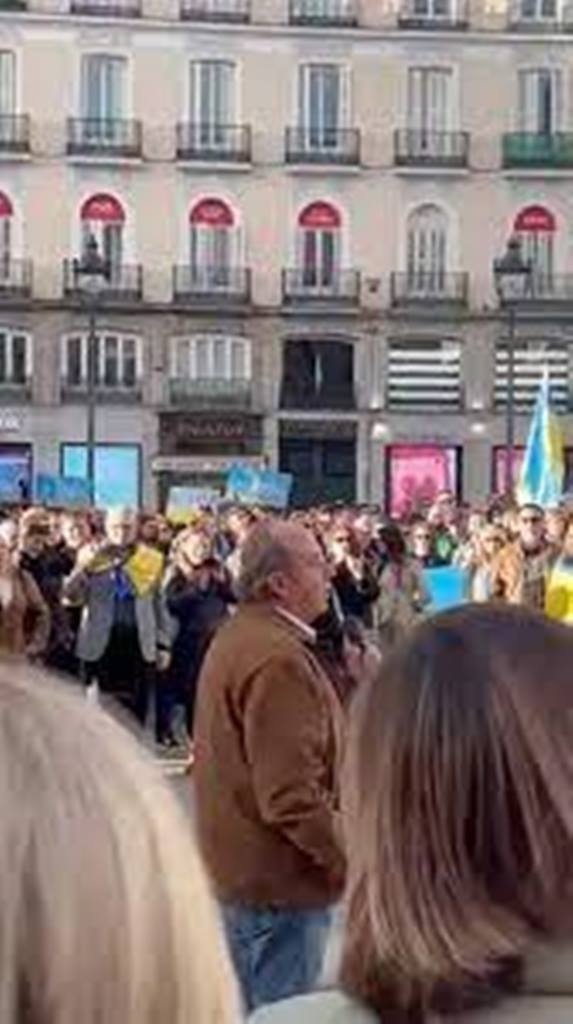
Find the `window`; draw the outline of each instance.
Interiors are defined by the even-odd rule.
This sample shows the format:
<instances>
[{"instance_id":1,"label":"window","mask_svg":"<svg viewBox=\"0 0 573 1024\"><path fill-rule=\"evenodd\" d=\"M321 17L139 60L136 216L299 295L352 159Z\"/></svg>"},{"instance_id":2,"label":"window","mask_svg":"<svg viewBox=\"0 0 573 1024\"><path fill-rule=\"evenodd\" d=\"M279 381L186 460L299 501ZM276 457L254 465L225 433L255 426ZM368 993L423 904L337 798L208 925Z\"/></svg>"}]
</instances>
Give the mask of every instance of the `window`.
<instances>
[{"instance_id":1,"label":"window","mask_svg":"<svg viewBox=\"0 0 573 1024\"><path fill-rule=\"evenodd\" d=\"M301 66L299 70L299 107L298 112L299 128L303 130L306 145L311 148L320 149L335 149L340 146L341 139L340 131L348 122L348 71L336 64L310 64Z\"/></svg>"},{"instance_id":2,"label":"window","mask_svg":"<svg viewBox=\"0 0 573 1024\"><path fill-rule=\"evenodd\" d=\"M139 508L141 496L141 452L138 445L119 444L97 444L95 451L95 499L97 507L102 508L122 506L134 509ZM61 449L61 470L63 476L87 479L87 453L85 444L62 444Z\"/></svg>"},{"instance_id":3,"label":"window","mask_svg":"<svg viewBox=\"0 0 573 1024\"><path fill-rule=\"evenodd\" d=\"M140 342L136 337L106 333L96 337L96 385L105 389L135 389L141 376ZM84 335L76 335L63 338L62 349L62 379L65 386L72 388L82 388L87 384L88 374L88 338Z\"/></svg>"},{"instance_id":4,"label":"window","mask_svg":"<svg viewBox=\"0 0 573 1024\"><path fill-rule=\"evenodd\" d=\"M434 19L450 19L452 16L452 12L455 5L455 0L412 0L412 4L414 15L421 18Z\"/></svg>"},{"instance_id":5,"label":"window","mask_svg":"<svg viewBox=\"0 0 573 1024\"><path fill-rule=\"evenodd\" d=\"M514 391L516 408L526 410L532 408L535 403L541 379L546 367L549 373L552 405L561 410L567 409L569 401L569 350L565 343L542 341L516 341L514 349ZM507 344L501 342L496 348L495 385L495 403L499 408L507 404L508 385L508 353Z\"/></svg>"},{"instance_id":6,"label":"window","mask_svg":"<svg viewBox=\"0 0 573 1024\"><path fill-rule=\"evenodd\" d=\"M447 222L445 214L439 208L432 205L425 205L414 211L409 217L407 237L407 268L408 288L410 292L419 292L423 294L444 292L446 283L447 253Z\"/></svg>"},{"instance_id":7,"label":"window","mask_svg":"<svg viewBox=\"0 0 573 1024\"><path fill-rule=\"evenodd\" d=\"M520 13L523 20L543 21L544 20L556 20L558 16L558 7L557 0L521 0L521 9Z\"/></svg>"},{"instance_id":8,"label":"window","mask_svg":"<svg viewBox=\"0 0 573 1024\"><path fill-rule=\"evenodd\" d=\"M458 341L429 341L394 341L390 343L388 355L388 404L390 409L427 409L431 408L450 409L459 409L462 395L461 372L461 347Z\"/></svg>"},{"instance_id":9,"label":"window","mask_svg":"<svg viewBox=\"0 0 573 1024\"><path fill-rule=\"evenodd\" d=\"M251 376L251 350L250 341L245 338L212 333L185 338L174 339L172 353L172 378L177 379L206 380L249 380Z\"/></svg>"},{"instance_id":10,"label":"window","mask_svg":"<svg viewBox=\"0 0 573 1024\"><path fill-rule=\"evenodd\" d=\"M540 290L550 291L553 285L554 277L554 238L556 230L556 222L552 213L544 207L535 205L521 209L514 222L514 232L520 240L523 258L532 262L535 272L535 287L538 295Z\"/></svg>"},{"instance_id":11,"label":"window","mask_svg":"<svg viewBox=\"0 0 573 1024\"><path fill-rule=\"evenodd\" d=\"M232 62L222 61L197 61L190 64L190 121L194 126L196 134L194 142L207 147L224 147L230 133L224 130L235 122L234 98L235 66Z\"/></svg>"},{"instance_id":12,"label":"window","mask_svg":"<svg viewBox=\"0 0 573 1024\"><path fill-rule=\"evenodd\" d=\"M12 267L12 233L13 209L11 201L5 194L0 192L0 280L6 281L10 279Z\"/></svg>"},{"instance_id":13,"label":"window","mask_svg":"<svg viewBox=\"0 0 573 1024\"><path fill-rule=\"evenodd\" d=\"M532 70L523 70L519 72L518 80L519 84L519 131L527 133L551 134L559 129L561 122L562 80L561 72L557 69L544 68Z\"/></svg>"},{"instance_id":14,"label":"window","mask_svg":"<svg viewBox=\"0 0 573 1024\"><path fill-rule=\"evenodd\" d=\"M112 283L114 275L118 273L123 261L123 240L125 216L122 206L114 196L101 193L91 197L83 204L80 213L82 232L82 247L91 235L95 237L98 243L100 253L110 268Z\"/></svg>"},{"instance_id":15,"label":"window","mask_svg":"<svg viewBox=\"0 0 573 1024\"><path fill-rule=\"evenodd\" d=\"M90 55L84 57L82 63L81 98L81 115L85 122L83 129L86 141L117 142L121 141L122 135L121 119L125 116L125 89L126 63L125 59L106 55Z\"/></svg>"},{"instance_id":16,"label":"window","mask_svg":"<svg viewBox=\"0 0 573 1024\"><path fill-rule=\"evenodd\" d=\"M285 408L336 408L349 409L354 407L354 349L352 343L322 339L318 340L288 339L284 345L281 405Z\"/></svg>"},{"instance_id":17,"label":"window","mask_svg":"<svg viewBox=\"0 0 573 1024\"><path fill-rule=\"evenodd\" d=\"M236 263L236 256L238 245L238 234L232 211L227 204L217 199L205 199L192 208L190 215L190 262L192 283L207 290L214 288L225 289L229 287L232 277L232 268Z\"/></svg>"},{"instance_id":18,"label":"window","mask_svg":"<svg viewBox=\"0 0 573 1024\"><path fill-rule=\"evenodd\" d=\"M408 70L408 127L419 132L444 132L450 130L452 121L452 71L446 68L414 67Z\"/></svg>"},{"instance_id":19,"label":"window","mask_svg":"<svg viewBox=\"0 0 573 1024\"><path fill-rule=\"evenodd\" d=\"M0 329L0 385L8 385L25 386L31 375L31 346L29 336L20 332Z\"/></svg>"},{"instance_id":20,"label":"window","mask_svg":"<svg viewBox=\"0 0 573 1024\"><path fill-rule=\"evenodd\" d=\"M341 219L338 210L329 204L321 201L309 205L300 214L298 224L298 259L302 274L302 282L305 288L311 290L329 289L335 286L340 273L340 235Z\"/></svg>"},{"instance_id":21,"label":"window","mask_svg":"<svg viewBox=\"0 0 573 1024\"><path fill-rule=\"evenodd\" d=\"M14 114L16 109L15 92L15 54L9 51L0 51L0 116L9 116Z\"/></svg>"}]
</instances>

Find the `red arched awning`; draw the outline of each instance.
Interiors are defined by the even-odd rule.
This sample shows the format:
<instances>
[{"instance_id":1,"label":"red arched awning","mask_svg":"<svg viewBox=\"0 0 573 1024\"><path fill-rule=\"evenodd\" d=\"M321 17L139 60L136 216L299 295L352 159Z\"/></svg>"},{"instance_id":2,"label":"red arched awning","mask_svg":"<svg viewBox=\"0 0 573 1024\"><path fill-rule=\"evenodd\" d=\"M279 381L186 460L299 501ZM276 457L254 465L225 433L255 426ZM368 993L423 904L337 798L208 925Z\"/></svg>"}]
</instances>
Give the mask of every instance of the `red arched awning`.
<instances>
[{"instance_id":1,"label":"red arched awning","mask_svg":"<svg viewBox=\"0 0 573 1024\"><path fill-rule=\"evenodd\" d=\"M0 191L0 218L9 217L13 216L13 207L11 201L8 196L4 193Z\"/></svg>"},{"instance_id":2,"label":"red arched awning","mask_svg":"<svg viewBox=\"0 0 573 1024\"><path fill-rule=\"evenodd\" d=\"M200 225L212 227L232 227L234 224L233 212L226 203L221 200L213 198L206 198L195 205L190 211L189 220L192 225Z\"/></svg>"},{"instance_id":3,"label":"red arched awning","mask_svg":"<svg viewBox=\"0 0 573 1024\"><path fill-rule=\"evenodd\" d=\"M556 221L554 216L551 211L540 205L532 205L522 209L517 215L514 224L514 230L517 232L541 232L552 233L556 231Z\"/></svg>"},{"instance_id":4,"label":"red arched awning","mask_svg":"<svg viewBox=\"0 0 573 1024\"><path fill-rule=\"evenodd\" d=\"M310 204L300 213L298 222L300 227L309 228L338 229L341 225L341 219L339 211L329 203L322 201L318 201Z\"/></svg>"},{"instance_id":5,"label":"red arched awning","mask_svg":"<svg viewBox=\"0 0 573 1024\"><path fill-rule=\"evenodd\" d=\"M80 214L82 221L119 222L124 222L125 216L123 208L121 204L114 196L107 194L96 194L87 199L82 205Z\"/></svg>"}]
</instances>

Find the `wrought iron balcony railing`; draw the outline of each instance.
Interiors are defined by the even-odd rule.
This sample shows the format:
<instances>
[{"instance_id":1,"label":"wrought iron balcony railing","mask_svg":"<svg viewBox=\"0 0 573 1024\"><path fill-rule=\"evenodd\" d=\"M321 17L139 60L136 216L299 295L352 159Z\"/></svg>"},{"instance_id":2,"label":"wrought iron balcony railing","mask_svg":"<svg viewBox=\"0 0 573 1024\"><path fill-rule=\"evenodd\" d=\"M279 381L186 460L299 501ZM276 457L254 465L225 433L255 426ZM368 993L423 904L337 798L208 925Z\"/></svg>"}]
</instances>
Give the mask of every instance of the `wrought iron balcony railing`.
<instances>
[{"instance_id":1,"label":"wrought iron balcony railing","mask_svg":"<svg viewBox=\"0 0 573 1024\"><path fill-rule=\"evenodd\" d=\"M111 18L137 18L141 16L141 0L70 0L70 13L75 14L89 16Z\"/></svg>"},{"instance_id":2,"label":"wrought iron balcony railing","mask_svg":"<svg viewBox=\"0 0 573 1024\"><path fill-rule=\"evenodd\" d=\"M30 150L30 119L28 115L10 115L4 114L0 116L0 154L27 154Z\"/></svg>"},{"instance_id":3,"label":"wrought iron balcony railing","mask_svg":"<svg viewBox=\"0 0 573 1024\"><path fill-rule=\"evenodd\" d=\"M250 22L250 0L181 0L180 13L181 20L201 21L242 24Z\"/></svg>"},{"instance_id":4,"label":"wrought iron balcony railing","mask_svg":"<svg viewBox=\"0 0 573 1024\"><path fill-rule=\"evenodd\" d=\"M355 270L340 270L325 272L318 268L289 268L282 271L282 297L285 304L318 302L325 303L343 303L349 305L358 305L360 298L360 273Z\"/></svg>"},{"instance_id":5,"label":"wrought iron balcony railing","mask_svg":"<svg viewBox=\"0 0 573 1024\"><path fill-rule=\"evenodd\" d=\"M308 127L290 127L286 129L286 163L291 164L346 165L352 166L360 164L360 131L356 129L344 129L336 127L312 126Z\"/></svg>"},{"instance_id":6,"label":"wrought iron balcony railing","mask_svg":"<svg viewBox=\"0 0 573 1024\"><path fill-rule=\"evenodd\" d=\"M251 131L250 126L188 123L178 123L177 128L177 159L187 161L200 161L228 163L249 163L251 159Z\"/></svg>"},{"instance_id":7,"label":"wrought iron balcony railing","mask_svg":"<svg viewBox=\"0 0 573 1024\"><path fill-rule=\"evenodd\" d=\"M173 269L173 300L177 302L201 304L205 302L222 303L247 303L250 298L251 277L249 268L233 266L214 267L208 266L176 265Z\"/></svg>"},{"instance_id":8,"label":"wrought iron balcony railing","mask_svg":"<svg viewBox=\"0 0 573 1024\"><path fill-rule=\"evenodd\" d=\"M356 0L289 0L289 22L294 25L354 27L358 24L358 18Z\"/></svg>"},{"instance_id":9,"label":"wrought iron balcony railing","mask_svg":"<svg viewBox=\"0 0 573 1024\"><path fill-rule=\"evenodd\" d=\"M441 303L446 303L466 306L468 301L468 273L448 273L437 270L406 273L392 273L391 278L391 302L393 306Z\"/></svg>"},{"instance_id":10,"label":"wrought iron balcony railing","mask_svg":"<svg viewBox=\"0 0 573 1024\"><path fill-rule=\"evenodd\" d=\"M140 302L143 297L143 271L140 264L112 264L109 271L109 278L102 280L98 301L107 302ZM79 300L87 296L78 279L78 260L65 260L63 267L63 279L64 295L68 298L73 298Z\"/></svg>"},{"instance_id":11,"label":"wrought iron balcony railing","mask_svg":"<svg viewBox=\"0 0 573 1024\"><path fill-rule=\"evenodd\" d=\"M69 155L111 156L121 158L140 158L142 150L142 128L140 120L129 119L86 118L68 118L68 134L67 151Z\"/></svg>"},{"instance_id":12,"label":"wrought iron balcony railing","mask_svg":"<svg viewBox=\"0 0 573 1024\"><path fill-rule=\"evenodd\" d=\"M469 133L459 131L434 131L423 129L397 129L395 133L395 161L397 166L462 168L467 166L469 153Z\"/></svg>"},{"instance_id":13,"label":"wrought iron balcony railing","mask_svg":"<svg viewBox=\"0 0 573 1024\"><path fill-rule=\"evenodd\" d=\"M556 169L573 167L573 132L534 133L524 132L514 132L503 134L503 167L508 168L552 168Z\"/></svg>"},{"instance_id":14,"label":"wrought iron balcony railing","mask_svg":"<svg viewBox=\"0 0 573 1024\"><path fill-rule=\"evenodd\" d=\"M33 268L32 261L27 259L0 258L0 301L16 298L26 298L31 297L33 285Z\"/></svg>"},{"instance_id":15,"label":"wrought iron balcony railing","mask_svg":"<svg viewBox=\"0 0 573 1024\"><path fill-rule=\"evenodd\" d=\"M249 409L252 403L252 385L250 379L240 378L178 378L170 379L169 386L170 400L173 405L210 409L214 408L229 409Z\"/></svg>"},{"instance_id":16,"label":"wrought iron balcony railing","mask_svg":"<svg viewBox=\"0 0 573 1024\"><path fill-rule=\"evenodd\" d=\"M398 26L405 29L440 30L464 30L468 28L469 22L468 0L404 0L398 15Z\"/></svg>"}]
</instances>

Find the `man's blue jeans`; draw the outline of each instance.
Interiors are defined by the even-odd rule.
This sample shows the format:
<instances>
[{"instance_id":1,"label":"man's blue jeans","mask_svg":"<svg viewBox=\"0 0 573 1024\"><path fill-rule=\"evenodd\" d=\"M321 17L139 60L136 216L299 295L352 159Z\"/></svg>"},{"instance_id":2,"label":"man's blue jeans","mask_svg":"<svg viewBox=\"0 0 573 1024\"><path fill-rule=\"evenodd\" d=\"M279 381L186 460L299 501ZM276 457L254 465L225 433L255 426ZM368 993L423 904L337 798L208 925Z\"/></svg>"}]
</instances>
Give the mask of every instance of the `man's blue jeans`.
<instances>
[{"instance_id":1,"label":"man's blue jeans","mask_svg":"<svg viewBox=\"0 0 573 1024\"><path fill-rule=\"evenodd\" d=\"M258 909L234 905L223 907L225 929L234 967L240 983L245 1010L248 1014L260 1006L312 990L320 976L331 919L331 910L306 910L262 908Z\"/></svg>"}]
</instances>

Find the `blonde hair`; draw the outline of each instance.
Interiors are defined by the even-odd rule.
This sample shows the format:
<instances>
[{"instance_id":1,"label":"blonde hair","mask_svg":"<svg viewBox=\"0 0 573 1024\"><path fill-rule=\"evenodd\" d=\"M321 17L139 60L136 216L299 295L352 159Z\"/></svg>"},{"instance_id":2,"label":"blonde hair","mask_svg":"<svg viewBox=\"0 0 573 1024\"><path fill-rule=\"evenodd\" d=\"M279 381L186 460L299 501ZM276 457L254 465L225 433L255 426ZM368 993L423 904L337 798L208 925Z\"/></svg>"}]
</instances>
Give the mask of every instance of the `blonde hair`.
<instances>
[{"instance_id":1,"label":"blonde hair","mask_svg":"<svg viewBox=\"0 0 573 1024\"><path fill-rule=\"evenodd\" d=\"M394 1021L425 1021L427 1012L455 1012L489 1002L520 985L521 956L540 935L548 940L573 920L569 901L573 880L573 691L571 687L573 632L527 610L483 605L447 612L415 628L382 664L380 678L365 687L355 703L345 780L349 877L342 979L344 987Z\"/></svg>"},{"instance_id":2,"label":"blonde hair","mask_svg":"<svg viewBox=\"0 0 573 1024\"><path fill-rule=\"evenodd\" d=\"M131 737L105 714L57 684L46 674L2 659L0 666L0 977L0 1019L3 1024L229 1024L239 1018L234 987L211 897L182 809L164 781Z\"/></svg>"}]
</instances>

